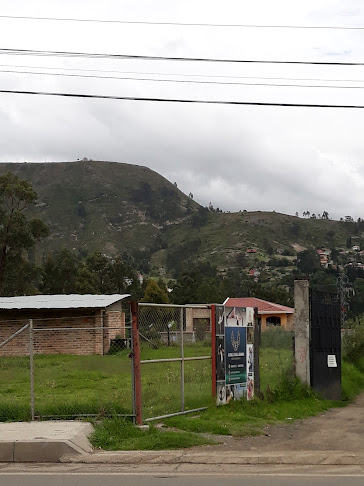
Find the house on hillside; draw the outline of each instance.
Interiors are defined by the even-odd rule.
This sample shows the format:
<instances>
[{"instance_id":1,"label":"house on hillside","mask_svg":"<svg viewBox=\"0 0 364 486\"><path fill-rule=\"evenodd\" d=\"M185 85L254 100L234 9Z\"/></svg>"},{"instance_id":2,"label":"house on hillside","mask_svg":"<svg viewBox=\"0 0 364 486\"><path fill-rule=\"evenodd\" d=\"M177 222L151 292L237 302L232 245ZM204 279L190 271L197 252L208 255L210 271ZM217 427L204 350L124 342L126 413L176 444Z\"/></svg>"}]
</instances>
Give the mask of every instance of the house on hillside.
<instances>
[{"instance_id":1,"label":"house on hillside","mask_svg":"<svg viewBox=\"0 0 364 486\"><path fill-rule=\"evenodd\" d=\"M332 263L330 260L331 255L331 251L330 250L326 250L318 249L317 252L320 259L320 263L321 267L326 268L328 268L331 263Z\"/></svg>"},{"instance_id":2,"label":"house on hillside","mask_svg":"<svg viewBox=\"0 0 364 486\"><path fill-rule=\"evenodd\" d=\"M111 341L117 337L125 338L125 315L122 309L122 302L130 294L120 295L43 295L16 297L0 297L0 344L19 330L32 319L34 331L34 353L39 354L71 354L76 355L107 354L110 348ZM0 356L23 356L29 354L29 331L25 330L0 349Z\"/></svg>"},{"instance_id":3,"label":"house on hillside","mask_svg":"<svg viewBox=\"0 0 364 486\"><path fill-rule=\"evenodd\" d=\"M253 297L247 297L243 298L227 298L223 305L234 307L258 307L258 314L260 319L262 332L263 331L270 327L280 326L287 330L294 330L294 308L292 308Z\"/></svg>"}]
</instances>

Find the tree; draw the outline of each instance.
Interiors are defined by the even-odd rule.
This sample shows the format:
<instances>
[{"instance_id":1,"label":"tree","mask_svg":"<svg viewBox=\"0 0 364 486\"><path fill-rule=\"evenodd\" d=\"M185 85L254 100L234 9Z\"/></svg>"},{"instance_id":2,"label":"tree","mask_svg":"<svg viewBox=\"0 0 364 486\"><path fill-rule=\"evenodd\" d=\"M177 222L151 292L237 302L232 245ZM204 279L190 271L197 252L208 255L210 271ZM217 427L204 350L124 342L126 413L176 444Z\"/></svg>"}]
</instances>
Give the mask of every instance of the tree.
<instances>
[{"instance_id":1,"label":"tree","mask_svg":"<svg viewBox=\"0 0 364 486\"><path fill-rule=\"evenodd\" d=\"M37 199L37 195L32 186L28 181L20 179L9 171L5 174L0 176L0 295L3 295L4 286L9 270L9 262L12 261L12 266L11 271L14 271L14 265L24 265L26 261L26 257L25 252L31 250L39 240L49 234L49 228L42 220L37 218L29 219L24 213L25 210L33 205ZM6 285L7 289L5 293L13 295L17 293L16 286L10 282Z\"/></svg>"},{"instance_id":2,"label":"tree","mask_svg":"<svg viewBox=\"0 0 364 486\"><path fill-rule=\"evenodd\" d=\"M68 294L76 292L76 281L80 265L79 261L71 251L67 249L63 249L47 256L44 262L42 270L42 278L40 286L41 293L54 294Z\"/></svg>"},{"instance_id":3,"label":"tree","mask_svg":"<svg viewBox=\"0 0 364 486\"><path fill-rule=\"evenodd\" d=\"M320 268L320 259L315 249L309 249L298 253L297 256L297 266L300 271L304 274L311 274L316 270Z\"/></svg>"},{"instance_id":4,"label":"tree","mask_svg":"<svg viewBox=\"0 0 364 486\"><path fill-rule=\"evenodd\" d=\"M169 299L167 294L164 290L160 288L158 284L155 280L149 279L146 287L143 299L140 301L144 302L160 304L167 304L169 303Z\"/></svg>"}]
</instances>

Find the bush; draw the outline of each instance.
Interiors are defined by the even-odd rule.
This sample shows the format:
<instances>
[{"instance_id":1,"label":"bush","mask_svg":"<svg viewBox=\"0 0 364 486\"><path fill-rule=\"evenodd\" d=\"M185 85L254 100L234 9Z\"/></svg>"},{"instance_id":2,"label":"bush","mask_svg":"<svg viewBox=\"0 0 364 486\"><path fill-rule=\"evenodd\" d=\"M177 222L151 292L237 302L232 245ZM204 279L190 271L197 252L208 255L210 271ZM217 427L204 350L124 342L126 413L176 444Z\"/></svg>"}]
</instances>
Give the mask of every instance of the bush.
<instances>
[{"instance_id":1,"label":"bush","mask_svg":"<svg viewBox=\"0 0 364 486\"><path fill-rule=\"evenodd\" d=\"M293 331L288 331L281 327L272 327L262 332L261 337L261 346L265 348L284 349L293 349Z\"/></svg>"},{"instance_id":2,"label":"bush","mask_svg":"<svg viewBox=\"0 0 364 486\"><path fill-rule=\"evenodd\" d=\"M346 331L343 340L343 355L345 360L353 364L359 368L363 369L364 345L364 314L354 320L348 321Z\"/></svg>"}]
</instances>

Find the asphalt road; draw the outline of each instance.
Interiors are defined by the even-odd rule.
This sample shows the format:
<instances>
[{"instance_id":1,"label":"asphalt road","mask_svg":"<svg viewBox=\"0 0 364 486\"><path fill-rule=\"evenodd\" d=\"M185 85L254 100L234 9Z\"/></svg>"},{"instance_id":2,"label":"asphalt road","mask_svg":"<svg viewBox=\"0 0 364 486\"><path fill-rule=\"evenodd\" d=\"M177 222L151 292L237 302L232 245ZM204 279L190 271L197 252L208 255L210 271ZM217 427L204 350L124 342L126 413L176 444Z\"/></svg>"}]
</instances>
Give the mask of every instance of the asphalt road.
<instances>
[{"instance_id":1,"label":"asphalt road","mask_svg":"<svg viewBox=\"0 0 364 486\"><path fill-rule=\"evenodd\" d=\"M321 466L317 467L269 466L235 466L201 467L197 465L191 465L184 467L172 465L167 467L154 465L129 467L118 466L84 465L0 465L0 486L117 486L220 486L224 484L234 486L267 486L362 486L364 482L364 466Z\"/></svg>"}]
</instances>

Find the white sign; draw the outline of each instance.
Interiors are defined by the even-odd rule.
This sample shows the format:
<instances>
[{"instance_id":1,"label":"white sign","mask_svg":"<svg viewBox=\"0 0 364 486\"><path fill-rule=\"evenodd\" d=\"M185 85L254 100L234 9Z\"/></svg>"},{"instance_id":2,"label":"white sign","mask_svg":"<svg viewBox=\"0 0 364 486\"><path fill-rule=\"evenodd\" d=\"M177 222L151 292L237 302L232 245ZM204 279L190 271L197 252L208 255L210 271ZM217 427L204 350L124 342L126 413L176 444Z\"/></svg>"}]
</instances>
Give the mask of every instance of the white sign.
<instances>
[{"instance_id":1,"label":"white sign","mask_svg":"<svg viewBox=\"0 0 364 486\"><path fill-rule=\"evenodd\" d=\"M332 368L336 368L337 366L336 355L328 355L327 357L328 367Z\"/></svg>"}]
</instances>

